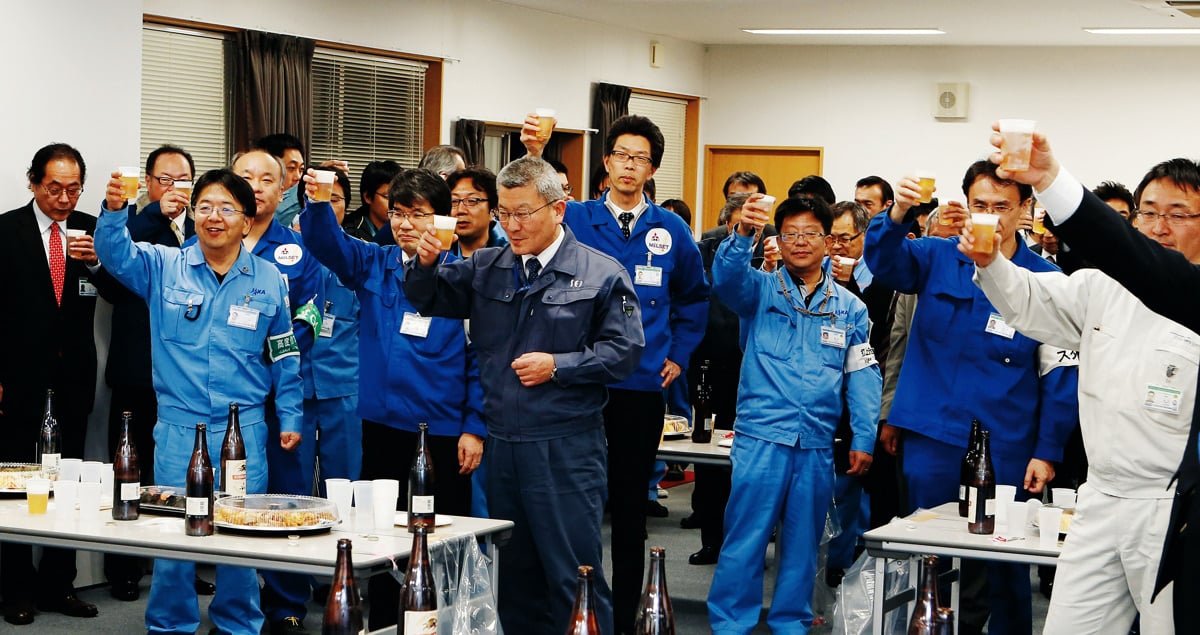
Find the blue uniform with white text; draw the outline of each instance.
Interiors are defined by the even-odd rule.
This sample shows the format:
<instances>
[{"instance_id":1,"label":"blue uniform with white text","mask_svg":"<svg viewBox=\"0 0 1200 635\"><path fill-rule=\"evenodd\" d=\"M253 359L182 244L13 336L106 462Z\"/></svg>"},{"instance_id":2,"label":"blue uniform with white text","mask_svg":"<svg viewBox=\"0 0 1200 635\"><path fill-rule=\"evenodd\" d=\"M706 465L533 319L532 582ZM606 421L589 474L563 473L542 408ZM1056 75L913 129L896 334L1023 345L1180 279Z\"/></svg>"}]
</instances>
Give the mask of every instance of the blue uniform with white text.
<instances>
[{"instance_id":1,"label":"blue uniform with white text","mask_svg":"<svg viewBox=\"0 0 1200 635\"><path fill-rule=\"evenodd\" d=\"M95 236L96 252L116 279L145 300L150 311L154 385L158 395L158 423L154 430L156 483L184 487L197 421L207 422L209 450L219 448L224 435L229 402L241 404L240 419L247 452L247 491L262 494L267 488L266 446L280 442L267 434L263 407L271 392L282 431L299 432L301 425L301 385L299 379L299 356L293 333L284 280L273 265L242 250L230 271L219 281L196 244L180 249L131 242L127 229L125 210L101 213ZM146 614L147 630L158 633L192 633L201 625L194 586L194 563L157 559ZM252 569L217 566L217 590L208 614L219 630L234 633L258 632L263 623L256 572Z\"/></svg>"},{"instance_id":2,"label":"blue uniform with white text","mask_svg":"<svg viewBox=\"0 0 1200 635\"><path fill-rule=\"evenodd\" d=\"M726 533L708 600L710 621L714 634L749 634L757 624L762 605L763 562L772 530L782 521L777 543L780 557L774 597L767 619L773 633L807 633L813 619L810 605L819 545L832 492L834 433L843 408L843 392L851 413L851 426L855 433L852 451L873 452L883 382L868 341L869 322L865 305L826 274L812 292L806 294L782 268L771 274L750 268L752 238L733 234L720 245L713 266L714 289L719 299L740 317L745 341L734 432L732 488L725 516Z\"/></svg>"}]
</instances>

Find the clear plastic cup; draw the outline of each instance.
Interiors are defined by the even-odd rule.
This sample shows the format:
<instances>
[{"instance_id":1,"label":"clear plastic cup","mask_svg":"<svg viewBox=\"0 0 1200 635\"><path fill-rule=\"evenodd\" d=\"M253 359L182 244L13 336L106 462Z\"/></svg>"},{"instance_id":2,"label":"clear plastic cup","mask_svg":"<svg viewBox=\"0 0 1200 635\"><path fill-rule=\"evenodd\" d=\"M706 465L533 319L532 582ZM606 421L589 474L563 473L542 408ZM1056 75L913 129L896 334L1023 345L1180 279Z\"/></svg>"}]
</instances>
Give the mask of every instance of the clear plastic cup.
<instances>
[{"instance_id":1,"label":"clear plastic cup","mask_svg":"<svg viewBox=\"0 0 1200 635\"><path fill-rule=\"evenodd\" d=\"M351 515L353 494L354 492L352 483L349 479L334 478L325 480L327 498L334 503L338 510L339 517L346 527L350 526L352 520Z\"/></svg>"},{"instance_id":2,"label":"clear plastic cup","mask_svg":"<svg viewBox=\"0 0 1200 635\"><path fill-rule=\"evenodd\" d=\"M313 197L313 202L330 202L336 177L334 172L326 170L320 170L315 172L315 176L316 190Z\"/></svg>"},{"instance_id":3,"label":"clear plastic cup","mask_svg":"<svg viewBox=\"0 0 1200 635\"><path fill-rule=\"evenodd\" d=\"M920 194L919 203L931 203L936 183L936 177L935 173L925 170L921 170L916 173Z\"/></svg>"},{"instance_id":4,"label":"clear plastic cup","mask_svg":"<svg viewBox=\"0 0 1200 635\"><path fill-rule=\"evenodd\" d=\"M556 115L556 110L549 108L537 108L534 113L538 116L539 124L539 129L536 136L539 141L547 141L551 136L557 122Z\"/></svg>"},{"instance_id":5,"label":"clear plastic cup","mask_svg":"<svg viewBox=\"0 0 1200 635\"><path fill-rule=\"evenodd\" d=\"M83 460L75 458L60 458L58 481L72 481L79 482Z\"/></svg>"},{"instance_id":6,"label":"clear plastic cup","mask_svg":"<svg viewBox=\"0 0 1200 635\"><path fill-rule=\"evenodd\" d=\"M135 166L123 166L118 168L123 185L125 198L129 201L133 201L137 199L140 185L140 170Z\"/></svg>"},{"instance_id":7,"label":"clear plastic cup","mask_svg":"<svg viewBox=\"0 0 1200 635\"><path fill-rule=\"evenodd\" d=\"M104 464L99 461L83 461L81 465L80 478L81 482L88 482L101 483L102 479L102 473L104 470Z\"/></svg>"},{"instance_id":8,"label":"clear plastic cup","mask_svg":"<svg viewBox=\"0 0 1200 635\"><path fill-rule=\"evenodd\" d=\"M100 505L102 498L102 485L98 482L82 482L79 486L78 495L79 517L81 522L90 521L97 521L99 518Z\"/></svg>"},{"instance_id":9,"label":"clear plastic cup","mask_svg":"<svg viewBox=\"0 0 1200 635\"><path fill-rule=\"evenodd\" d=\"M1051 549L1057 546L1063 510L1057 507L1043 506L1038 511L1039 533L1039 543L1041 548L1046 549Z\"/></svg>"},{"instance_id":10,"label":"clear plastic cup","mask_svg":"<svg viewBox=\"0 0 1200 635\"><path fill-rule=\"evenodd\" d=\"M1024 119L1000 119L999 126L1002 140L1001 149L1001 160L1000 169L1011 172L1021 172L1029 169L1033 142L1033 134L1037 121Z\"/></svg>"},{"instance_id":11,"label":"clear plastic cup","mask_svg":"<svg viewBox=\"0 0 1200 635\"><path fill-rule=\"evenodd\" d=\"M990 254L996 248L994 244L999 217L997 214L978 213L971 213L971 219L973 227L972 231L975 241L973 250L975 253Z\"/></svg>"},{"instance_id":12,"label":"clear plastic cup","mask_svg":"<svg viewBox=\"0 0 1200 635\"><path fill-rule=\"evenodd\" d=\"M361 480L352 482L354 493L355 529L361 531L373 531L375 527L374 522L373 485L372 481Z\"/></svg>"},{"instance_id":13,"label":"clear plastic cup","mask_svg":"<svg viewBox=\"0 0 1200 635\"><path fill-rule=\"evenodd\" d=\"M1009 509L1009 505L1015 500L1016 490L1016 486L1006 485L997 485L995 488L995 495L996 525L1007 527L1007 521Z\"/></svg>"},{"instance_id":14,"label":"clear plastic cup","mask_svg":"<svg viewBox=\"0 0 1200 635\"><path fill-rule=\"evenodd\" d=\"M26 488L28 508L29 513L33 515L43 515L47 512L51 482L49 479L41 478L31 478L26 480Z\"/></svg>"},{"instance_id":15,"label":"clear plastic cup","mask_svg":"<svg viewBox=\"0 0 1200 635\"><path fill-rule=\"evenodd\" d=\"M433 218L433 224L437 237L441 242L442 250L445 251L451 248L453 241L454 231L457 224L457 218L450 216L435 215Z\"/></svg>"},{"instance_id":16,"label":"clear plastic cup","mask_svg":"<svg viewBox=\"0 0 1200 635\"><path fill-rule=\"evenodd\" d=\"M394 479L375 479L373 483L372 493L374 509L375 527L377 531L394 526L399 490L399 481Z\"/></svg>"},{"instance_id":17,"label":"clear plastic cup","mask_svg":"<svg viewBox=\"0 0 1200 635\"><path fill-rule=\"evenodd\" d=\"M1067 510L1074 510L1077 500L1077 493L1074 489L1068 488L1051 488L1052 502L1055 506Z\"/></svg>"},{"instance_id":18,"label":"clear plastic cup","mask_svg":"<svg viewBox=\"0 0 1200 635\"><path fill-rule=\"evenodd\" d=\"M79 488L81 484L77 481L65 480L60 480L56 481L54 486L55 504L56 515L62 517L74 517L78 496Z\"/></svg>"}]
</instances>

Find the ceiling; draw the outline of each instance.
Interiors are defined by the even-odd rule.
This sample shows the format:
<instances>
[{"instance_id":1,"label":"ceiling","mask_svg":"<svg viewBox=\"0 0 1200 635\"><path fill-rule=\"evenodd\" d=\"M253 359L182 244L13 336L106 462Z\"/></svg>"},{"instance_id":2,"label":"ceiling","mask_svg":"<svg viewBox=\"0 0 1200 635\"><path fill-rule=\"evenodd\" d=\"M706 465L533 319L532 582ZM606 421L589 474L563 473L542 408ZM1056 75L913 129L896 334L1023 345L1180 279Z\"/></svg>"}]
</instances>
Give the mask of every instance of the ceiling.
<instances>
[{"instance_id":1,"label":"ceiling","mask_svg":"<svg viewBox=\"0 0 1200 635\"><path fill-rule=\"evenodd\" d=\"M766 44L805 45L1078 46L1200 46L1200 35L1144 36L1093 35L1081 29L1097 27L1150 28L1200 28L1200 19L1167 7L1166 0L498 0L504 3L603 24L610 24L703 44L742 45ZM765 36L742 33L742 28L939 28L947 35L898 37L798 36Z\"/></svg>"}]
</instances>

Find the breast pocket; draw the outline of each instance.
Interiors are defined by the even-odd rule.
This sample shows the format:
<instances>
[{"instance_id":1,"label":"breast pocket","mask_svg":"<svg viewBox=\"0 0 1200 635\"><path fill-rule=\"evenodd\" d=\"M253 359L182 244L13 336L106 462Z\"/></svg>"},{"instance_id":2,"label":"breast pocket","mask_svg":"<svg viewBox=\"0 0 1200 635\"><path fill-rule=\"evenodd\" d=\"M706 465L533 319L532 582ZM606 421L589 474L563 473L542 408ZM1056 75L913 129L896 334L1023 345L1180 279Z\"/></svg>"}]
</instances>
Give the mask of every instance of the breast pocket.
<instances>
[{"instance_id":1,"label":"breast pocket","mask_svg":"<svg viewBox=\"0 0 1200 635\"><path fill-rule=\"evenodd\" d=\"M263 354L266 339L271 325L280 309L280 305L264 300L252 299L247 306L258 313L257 323L253 329L225 324L231 344L235 349L245 353L254 354ZM231 309L227 307L225 316L220 317L224 322L228 322L228 313Z\"/></svg>"},{"instance_id":2,"label":"breast pocket","mask_svg":"<svg viewBox=\"0 0 1200 635\"><path fill-rule=\"evenodd\" d=\"M761 353L779 359L790 359L793 352L792 337L796 329L795 323L791 317L781 312L772 306L767 309L758 320L751 332L751 336L755 346Z\"/></svg>"},{"instance_id":3,"label":"breast pocket","mask_svg":"<svg viewBox=\"0 0 1200 635\"><path fill-rule=\"evenodd\" d=\"M199 322L201 312L212 308L205 306L205 295L198 291L168 287L164 289L162 297L162 309L159 321L159 336L168 341L193 345L197 344L204 334Z\"/></svg>"},{"instance_id":4,"label":"breast pocket","mask_svg":"<svg viewBox=\"0 0 1200 635\"><path fill-rule=\"evenodd\" d=\"M512 326L517 322L513 315L519 305L516 301L517 295L515 287L501 284L487 284L483 281L478 280L472 284L477 299L471 309L471 342L480 350L492 350L507 346L513 337Z\"/></svg>"},{"instance_id":5,"label":"breast pocket","mask_svg":"<svg viewBox=\"0 0 1200 635\"><path fill-rule=\"evenodd\" d=\"M544 292L541 300L553 329L550 345L553 350L547 352L568 352L580 350L595 328L594 319L595 302L600 291L600 287L568 287L566 288L548 288Z\"/></svg>"},{"instance_id":6,"label":"breast pocket","mask_svg":"<svg viewBox=\"0 0 1200 635\"><path fill-rule=\"evenodd\" d=\"M923 303L918 301L913 320L920 337L939 342L947 340L952 325L969 315L971 301L969 296L963 297L959 294L940 291L930 294L932 302Z\"/></svg>"}]
</instances>

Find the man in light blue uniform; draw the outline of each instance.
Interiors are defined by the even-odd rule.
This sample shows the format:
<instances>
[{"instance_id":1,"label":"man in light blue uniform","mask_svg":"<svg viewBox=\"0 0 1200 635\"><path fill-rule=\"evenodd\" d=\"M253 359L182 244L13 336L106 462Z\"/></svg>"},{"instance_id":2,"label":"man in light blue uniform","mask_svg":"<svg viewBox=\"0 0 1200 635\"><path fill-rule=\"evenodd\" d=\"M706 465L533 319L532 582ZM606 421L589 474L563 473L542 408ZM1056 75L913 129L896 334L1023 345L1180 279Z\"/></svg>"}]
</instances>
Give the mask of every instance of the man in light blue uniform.
<instances>
[{"instance_id":1,"label":"man in light blue uniform","mask_svg":"<svg viewBox=\"0 0 1200 635\"><path fill-rule=\"evenodd\" d=\"M742 208L741 221L719 248L713 266L714 289L719 299L741 317L745 342L732 451L732 487L725 517L726 533L708 600L713 633L747 635L755 628L762 606L763 561L772 530L779 524L779 571L767 620L774 633L807 633L814 619L810 608L818 549L833 488L833 440L845 397L854 433L848 474L861 475L870 468L881 395L881 376L868 340L869 322L865 305L826 274L822 266L833 218L827 204L819 198L790 198L779 204L773 220L778 229L784 267L770 273L750 268L754 234L768 221L768 208L755 193Z\"/></svg>"},{"instance_id":2,"label":"man in light blue uniform","mask_svg":"<svg viewBox=\"0 0 1200 635\"><path fill-rule=\"evenodd\" d=\"M273 265L250 254L240 243L254 221L255 195L245 181L229 170L215 170L204 174L194 187L193 200L199 231L198 242L181 249L132 242L125 226L127 217L122 183L117 172L111 176L95 237L97 253L115 278L146 301L150 311L154 384L158 395L158 424L155 428L155 473L158 484L184 487L197 421L208 423L208 447L219 448L224 435L229 403L239 403L247 456L247 491L260 494L267 489L266 448L269 444L263 410L271 392L281 425L278 444L288 451L300 443L301 407L298 351L293 333L284 280ZM156 559L146 615L147 630L153 633L194 633L201 623L194 585L194 563ZM258 633L263 623L256 573L253 569L217 566L217 593L209 609L215 630L224 633Z\"/></svg>"}]
</instances>

